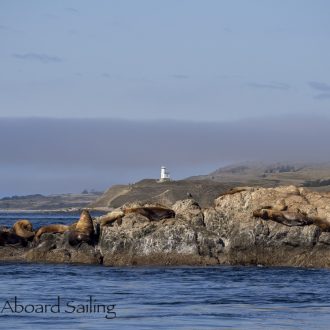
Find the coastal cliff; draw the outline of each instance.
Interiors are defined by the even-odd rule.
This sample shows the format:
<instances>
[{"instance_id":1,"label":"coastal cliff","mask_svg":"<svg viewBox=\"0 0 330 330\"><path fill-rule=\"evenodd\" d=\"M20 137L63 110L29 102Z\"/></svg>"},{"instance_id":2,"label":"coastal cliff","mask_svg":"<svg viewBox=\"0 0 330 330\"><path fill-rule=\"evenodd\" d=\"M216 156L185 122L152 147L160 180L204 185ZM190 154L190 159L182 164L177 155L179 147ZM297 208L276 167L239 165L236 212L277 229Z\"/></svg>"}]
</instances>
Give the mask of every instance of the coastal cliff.
<instances>
[{"instance_id":1,"label":"coastal cliff","mask_svg":"<svg viewBox=\"0 0 330 330\"><path fill-rule=\"evenodd\" d=\"M172 205L170 216L150 216L150 205L124 206L105 216L93 219L95 231L95 240L93 244L82 243L76 246L68 244L67 233L44 233L38 242L27 243L25 247L14 247L7 244L0 246L0 260L39 262L102 264L107 266L128 265L210 265L216 264L319 267L330 267L330 193L320 193L293 186L284 186L275 188L261 188L249 187L231 190L215 199L213 207L201 208L198 203L191 199L181 200Z\"/></svg>"}]
</instances>

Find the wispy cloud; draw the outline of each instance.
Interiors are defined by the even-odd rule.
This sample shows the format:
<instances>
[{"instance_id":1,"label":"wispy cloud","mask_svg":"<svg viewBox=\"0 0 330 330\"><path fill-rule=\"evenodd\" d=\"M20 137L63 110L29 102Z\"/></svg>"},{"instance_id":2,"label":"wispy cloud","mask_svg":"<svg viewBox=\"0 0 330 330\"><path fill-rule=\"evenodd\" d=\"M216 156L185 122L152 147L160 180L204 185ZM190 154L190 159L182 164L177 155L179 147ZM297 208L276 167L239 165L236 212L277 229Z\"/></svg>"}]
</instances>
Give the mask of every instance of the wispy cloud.
<instances>
[{"instance_id":1,"label":"wispy cloud","mask_svg":"<svg viewBox=\"0 0 330 330\"><path fill-rule=\"evenodd\" d=\"M52 63L58 63L63 61L63 59L57 56L44 54L36 53L28 53L20 54L16 53L12 55L15 58L22 60L33 61L37 61L45 64Z\"/></svg>"},{"instance_id":2,"label":"wispy cloud","mask_svg":"<svg viewBox=\"0 0 330 330\"><path fill-rule=\"evenodd\" d=\"M322 94L315 95L314 98L319 100L323 100L330 99L330 93L320 93Z\"/></svg>"},{"instance_id":3,"label":"wispy cloud","mask_svg":"<svg viewBox=\"0 0 330 330\"><path fill-rule=\"evenodd\" d=\"M66 7L65 10L66 11L73 14L78 14L79 12L76 8L70 7Z\"/></svg>"},{"instance_id":4,"label":"wispy cloud","mask_svg":"<svg viewBox=\"0 0 330 330\"><path fill-rule=\"evenodd\" d=\"M102 74L102 77L108 79L112 78L111 77L111 75L110 74L105 72L105 73Z\"/></svg>"},{"instance_id":5,"label":"wispy cloud","mask_svg":"<svg viewBox=\"0 0 330 330\"><path fill-rule=\"evenodd\" d=\"M4 25L0 25L0 30L7 30L7 27Z\"/></svg>"},{"instance_id":6,"label":"wispy cloud","mask_svg":"<svg viewBox=\"0 0 330 330\"><path fill-rule=\"evenodd\" d=\"M287 83L276 82L264 83L250 82L246 84L246 85L253 88L261 89L265 89L282 90L286 90L290 89L290 85L286 84Z\"/></svg>"},{"instance_id":7,"label":"wispy cloud","mask_svg":"<svg viewBox=\"0 0 330 330\"><path fill-rule=\"evenodd\" d=\"M182 74L174 74L170 77L177 79L187 79L190 77L188 75Z\"/></svg>"},{"instance_id":8,"label":"wispy cloud","mask_svg":"<svg viewBox=\"0 0 330 330\"><path fill-rule=\"evenodd\" d=\"M330 92L330 85L326 83L322 82L311 81L309 82L308 83L308 84L312 89L323 92ZM322 95L321 93L320 95Z\"/></svg>"}]
</instances>

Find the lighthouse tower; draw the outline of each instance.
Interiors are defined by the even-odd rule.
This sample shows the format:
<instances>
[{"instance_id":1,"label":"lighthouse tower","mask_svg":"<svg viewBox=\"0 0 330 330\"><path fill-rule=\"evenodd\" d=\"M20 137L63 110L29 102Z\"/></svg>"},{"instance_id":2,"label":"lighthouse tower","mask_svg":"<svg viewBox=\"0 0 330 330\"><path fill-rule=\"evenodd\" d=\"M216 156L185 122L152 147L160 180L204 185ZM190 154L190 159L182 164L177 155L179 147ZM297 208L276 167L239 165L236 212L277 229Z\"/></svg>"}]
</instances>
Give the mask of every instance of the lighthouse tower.
<instances>
[{"instance_id":1,"label":"lighthouse tower","mask_svg":"<svg viewBox=\"0 0 330 330\"><path fill-rule=\"evenodd\" d=\"M170 181L170 174L167 170L165 166L163 166L162 165L160 174L160 178L159 182Z\"/></svg>"}]
</instances>

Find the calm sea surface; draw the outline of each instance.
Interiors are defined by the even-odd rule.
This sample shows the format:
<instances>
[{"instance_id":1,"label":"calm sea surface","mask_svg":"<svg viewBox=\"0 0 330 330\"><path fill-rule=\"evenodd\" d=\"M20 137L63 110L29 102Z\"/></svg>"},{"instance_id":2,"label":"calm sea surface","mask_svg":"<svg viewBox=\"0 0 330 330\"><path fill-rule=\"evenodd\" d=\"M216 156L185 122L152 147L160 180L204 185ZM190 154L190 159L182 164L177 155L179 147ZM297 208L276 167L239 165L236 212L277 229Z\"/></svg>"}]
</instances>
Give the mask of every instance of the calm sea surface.
<instances>
[{"instance_id":1,"label":"calm sea surface","mask_svg":"<svg viewBox=\"0 0 330 330\"><path fill-rule=\"evenodd\" d=\"M0 263L0 319L1 329L152 329L330 329L330 270L317 269L249 267L231 267L227 266L209 267L128 267L114 268L97 266L4 263ZM61 215L48 215L48 219L72 222L77 217ZM47 221L35 214L18 217L30 218L33 223ZM11 225L8 217L0 215L1 224Z\"/></svg>"}]
</instances>

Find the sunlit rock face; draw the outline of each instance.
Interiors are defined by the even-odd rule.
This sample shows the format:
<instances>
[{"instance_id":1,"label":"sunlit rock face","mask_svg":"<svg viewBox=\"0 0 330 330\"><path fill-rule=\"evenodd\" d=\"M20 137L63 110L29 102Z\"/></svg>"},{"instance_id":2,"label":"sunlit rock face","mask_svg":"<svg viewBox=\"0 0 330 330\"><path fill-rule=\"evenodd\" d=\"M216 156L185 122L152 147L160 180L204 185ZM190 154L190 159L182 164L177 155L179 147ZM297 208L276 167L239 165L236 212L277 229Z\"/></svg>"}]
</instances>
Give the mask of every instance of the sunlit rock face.
<instances>
[{"instance_id":1,"label":"sunlit rock face","mask_svg":"<svg viewBox=\"0 0 330 330\"><path fill-rule=\"evenodd\" d=\"M244 187L221 195L214 202L214 206L202 209L193 199L180 200L166 210L166 218L163 218L163 209L158 205L143 205L126 213L124 207L99 218L93 219L95 236L92 242L87 240L75 245L70 244L70 233L73 225L69 226L70 230L64 232L44 233L38 241L11 240L9 228L4 229L1 237L0 256L2 260L14 260L40 262L79 263L113 265L197 265L230 264L281 266L330 267L330 194L313 192L292 186L283 186L275 188L255 188ZM161 210L161 216L154 217L152 212Z\"/></svg>"}]
</instances>

